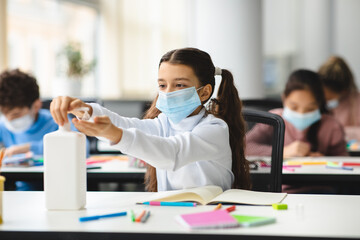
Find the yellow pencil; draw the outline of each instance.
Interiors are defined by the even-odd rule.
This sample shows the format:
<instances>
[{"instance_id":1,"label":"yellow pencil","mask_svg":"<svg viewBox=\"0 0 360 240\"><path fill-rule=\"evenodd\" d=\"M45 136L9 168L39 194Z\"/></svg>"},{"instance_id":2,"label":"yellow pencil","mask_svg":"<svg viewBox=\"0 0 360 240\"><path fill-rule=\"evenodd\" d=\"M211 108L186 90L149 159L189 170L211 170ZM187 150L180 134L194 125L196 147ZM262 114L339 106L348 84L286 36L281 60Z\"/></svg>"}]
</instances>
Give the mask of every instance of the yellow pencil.
<instances>
[{"instance_id":1,"label":"yellow pencil","mask_svg":"<svg viewBox=\"0 0 360 240\"><path fill-rule=\"evenodd\" d=\"M212 210L216 211L214 210L219 210L222 206L222 204L220 203Z\"/></svg>"}]
</instances>

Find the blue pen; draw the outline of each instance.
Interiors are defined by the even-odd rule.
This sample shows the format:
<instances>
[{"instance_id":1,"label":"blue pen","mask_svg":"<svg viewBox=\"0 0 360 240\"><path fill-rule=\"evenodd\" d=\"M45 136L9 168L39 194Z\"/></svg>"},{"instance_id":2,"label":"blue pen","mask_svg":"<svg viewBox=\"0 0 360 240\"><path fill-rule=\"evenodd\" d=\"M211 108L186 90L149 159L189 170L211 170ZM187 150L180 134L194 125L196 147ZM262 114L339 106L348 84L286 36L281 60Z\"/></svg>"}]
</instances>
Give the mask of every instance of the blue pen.
<instances>
[{"instance_id":1,"label":"blue pen","mask_svg":"<svg viewBox=\"0 0 360 240\"><path fill-rule=\"evenodd\" d=\"M326 168L337 169L344 170L348 170L352 171L354 169L352 167L338 166L331 166L327 165Z\"/></svg>"},{"instance_id":2,"label":"blue pen","mask_svg":"<svg viewBox=\"0 0 360 240\"><path fill-rule=\"evenodd\" d=\"M142 204L146 205L157 206L178 206L195 207L196 205L196 203L188 202L163 202L155 201L152 201L148 202L143 202Z\"/></svg>"},{"instance_id":3,"label":"blue pen","mask_svg":"<svg viewBox=\"0 0 360 240\"><path fill-rule=\"evenodd\" d=\"M127 214L127 212L118 212L120 213L116 213L101 215L90 216L84 217L80 217L79 220L81 222L89 221L93 220L97 220L101 218L109 218L113 217L126 216Z\"/></svg>"}]
</instances>

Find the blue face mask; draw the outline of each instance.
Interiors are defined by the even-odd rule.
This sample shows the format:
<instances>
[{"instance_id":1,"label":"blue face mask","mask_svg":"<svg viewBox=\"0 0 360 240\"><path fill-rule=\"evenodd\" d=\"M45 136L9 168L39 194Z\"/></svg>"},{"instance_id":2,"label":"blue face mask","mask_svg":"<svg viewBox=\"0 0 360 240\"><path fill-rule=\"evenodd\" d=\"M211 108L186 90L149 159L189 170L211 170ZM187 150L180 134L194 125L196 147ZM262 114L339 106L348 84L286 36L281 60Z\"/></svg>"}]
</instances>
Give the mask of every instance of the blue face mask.
<instances>
[{"instance_id":1,"label":"blue face mask","mask_svg":"<svg viewBox=\"0 0 360 240\"><path fill-rule=\"evenodd\" d=\"M283 116L283 118L289 122L293 125L299 130L302 131L321 119L321 114L319 109L313 111L305 114L299 113L290 109L286 107L284 107Z\"/></svg>"},{"instance_id":2,"label":"blue face mask","mask_svg":"<svg viewBox=\"0 0 360 240\"><path fill-rule=\"evenodd\" d=\"M197 107L201 105L201 102L197 92L198 89L195 89L195 87L191 87L183 89L176 91L167 93L159 91L159 95L156 103L156 107L170 119L173 123L177 124L191 114Z\"/></svg>"}]
</instances>

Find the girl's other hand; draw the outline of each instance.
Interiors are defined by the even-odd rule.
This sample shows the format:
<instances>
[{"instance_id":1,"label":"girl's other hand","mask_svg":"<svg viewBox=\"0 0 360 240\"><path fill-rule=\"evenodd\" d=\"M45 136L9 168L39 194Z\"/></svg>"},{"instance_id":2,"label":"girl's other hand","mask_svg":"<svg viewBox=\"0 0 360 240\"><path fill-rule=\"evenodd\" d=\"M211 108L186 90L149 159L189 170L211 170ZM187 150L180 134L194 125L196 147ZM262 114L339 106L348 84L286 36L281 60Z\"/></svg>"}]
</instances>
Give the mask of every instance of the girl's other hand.
<instances>
[{"instance_id":1,"label":"girl's other hand","mask_svg":"<svg viewBox=\"0 0 360 240\"><path fill-rule=\"evenodd\" d=\"M54 120L58 125L62 126L69 121L67 115L69 112L73 114L78 117L82 117L83 113L78 111L74 112L71 110L73 110L80 107L87 107L89 108L89 112L88 112L91 117L92 113L92 107L79 99L66 96L59 96L61 97L54 98L51 103L50 106L50 111L52 115Z\"/></svg>"},{"instance_id":2,"label":"girl's other hand","mask_svg":"<svg viewBox=\"0 0 360 240\"><path fill-rule=\"evenodd\" d=\"M72 121L75 127L81 132L89 136L103 137L107 139L111 142L115 144L119 142L121 140L122 136L122 129L119 128L112 124L111 119L107 116L100 116L94 118L94 122L90 122L76 119L74 118Z\"/></svg>"},{"instance_id":3,"label":"girl's other hand","mask_svg":"<svg viewBox=\"0 0 360 240\"><path fill-rule=\"evenodd\" d=\"M309 155L311 149L309 144L301 141L294 141L294 142L284 147L284 157L301 157Z\"/></svg>"}]
</instances>

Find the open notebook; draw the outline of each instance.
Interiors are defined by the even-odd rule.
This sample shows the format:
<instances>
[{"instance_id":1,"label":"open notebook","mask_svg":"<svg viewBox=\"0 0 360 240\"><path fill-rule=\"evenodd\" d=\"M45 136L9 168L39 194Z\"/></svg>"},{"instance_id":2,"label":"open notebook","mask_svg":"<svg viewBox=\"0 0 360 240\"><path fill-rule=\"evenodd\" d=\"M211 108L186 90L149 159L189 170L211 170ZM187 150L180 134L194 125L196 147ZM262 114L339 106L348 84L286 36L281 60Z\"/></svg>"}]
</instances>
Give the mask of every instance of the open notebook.
<instances>
[{"instance_id":1,"label":"open notebook","mask_svg":"<svg viewBox=\"0 0 360 240\"><path fill-rule=\"evenodd\" d=\"M262 192L245 190L237 189L230 189L223 192L222 188L217 186L203 186L205 187L200 187L188 189L169 191L159 192L154 194L149 198L143 201L158 201L181 202L196 202L203 205L209 204L222 203L247 204L252 205L271 205L274 203L281 203L288 193L280 193Z\"/></svg>"}]
</instances>

